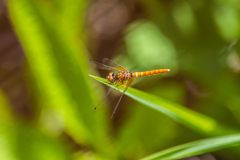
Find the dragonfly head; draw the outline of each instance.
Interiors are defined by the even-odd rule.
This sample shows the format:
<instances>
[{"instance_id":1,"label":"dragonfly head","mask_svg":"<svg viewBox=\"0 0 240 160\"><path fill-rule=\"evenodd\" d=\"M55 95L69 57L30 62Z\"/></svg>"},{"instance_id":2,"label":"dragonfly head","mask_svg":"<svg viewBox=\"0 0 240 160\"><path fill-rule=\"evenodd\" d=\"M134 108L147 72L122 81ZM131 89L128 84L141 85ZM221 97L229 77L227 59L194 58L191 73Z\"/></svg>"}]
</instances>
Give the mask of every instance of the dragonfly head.
<instances>
[{"instance_id":1,"label":"dragonfly head","mask_svg":"<svg viewBox=\"0 0 240 160\"><path fill-rule=\"evenodd\" d=\"M112 73L109 73L106 79L112 83L113 83L115 79L114 80L115 76L114 78L114 73L110 72Z\"/></svg>"}]
</instances>

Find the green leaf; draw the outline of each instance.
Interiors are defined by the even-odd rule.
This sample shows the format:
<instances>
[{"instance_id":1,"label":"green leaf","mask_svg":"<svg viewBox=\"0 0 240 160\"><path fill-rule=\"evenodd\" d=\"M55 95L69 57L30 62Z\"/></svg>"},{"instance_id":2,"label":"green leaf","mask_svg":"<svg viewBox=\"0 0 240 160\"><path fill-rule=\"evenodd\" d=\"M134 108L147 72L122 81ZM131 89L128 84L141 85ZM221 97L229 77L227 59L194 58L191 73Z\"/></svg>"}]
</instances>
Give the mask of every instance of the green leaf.
<instances>
[{"instance_id":1,"label":"green leaf","mask_svg":"<svg viewBox=\"0 0 240 160\"><path fill-rule=\"evenodd\" d=\"M0 111L1 109L0 116L0 148L1 152L0 156L0 160L18 160L22 159L27 160L42 160L40 159L49 160L69 160L71 156L69 147L58 140L58 138L47 135L41 132L41 131L31 124L22 123L19 119L13 117L13 115L10 110L10 106L7 101L3 94L0 91Z\"/></svg>"},{"instance_id":2,"label":"green leaf","mask_svg":"<svg viewBox=\"0 0 240 160\"><path fill-rule=\"evenodd\" d=\"M16 160L17 158L16 154L14 150L15 149L14 142L14 133L12 122L12 113L11 113L9 104L6 99L6 98L2 92L0 90L0 111L1 109L0 116L0 149L1 153L0 156L0 160Z\"/></svg>"},{"instance_id":3,"label":"green leaf","mask_svg":"<svg viewBox=\"0 0 240 160\"><path fill-rule=\"evenodd\" d=\"M235 133L238 132L233 129L227 129L223 126L219 124L213 119L209 117L186 108L180 105L175 103L145 92L129 87L126 93L125 94L135 100L149 107L170 117L176 121L196 131L205 135L221 135L226 134ZM108 80L95 76L89 75L93 78L101 82L122 92L122 86L118 88L108 82Z\"/></svg>"},{"instance_id":4,"label":"green leaf","mask_svg":"<svg viewBox=\"0 0 240 160\"><path fill-rule=\"evenodd\" d=\"M15 123L14 130L12 131L14 134L14 138L11 138L17 141L16 142L14 146L17 148L17 154L19 158L19 159L30 160L61 160L69 160L73 159L71 152L70 145L66 145L61 140L60 142L58 137L53 137L43 133L43 132L36 128L31 125L32 124Z\"/></svg>"},{"instance_id":5,"label":"green leaf","mask_svg":"<svg viewBox=\"0 0 240 160\"><path fill-rule=\"evenodd\" d=\"M12 0L10 4L10 9L11 17L14 23L14 25L25 50L31 68L34 75L35 79L37 79L37 84L41 90L46 105L54 107L57 107L59 112L66 112L63 116L68 128L70 125L75 124L77 129L74 131L86 139L85 135L86 129L82 123L82 122L76 119L75 118L73 110L70 108L77 107L71 97L70 92L62 78L57 65L58 65L54 56L54 50L55 46L51 45L51 41L47 35L48 31L45 25L43 25L44 21L41 17L39 12L34 2L27 1L18 1ZM81 140L78 139L78 141L83 141ZM58 53L61 54L62 52Z\"/></svg>"},{"instance_id":6,"label":"green leaf","mask_svg":"<svg viewBox=\"0 0 240 160\"><path fill-rule=\"evenodd\" d=\"M12 22L25 52L30 68L39 91L37 95L38 100L41 105L46 111L53 110L59 124L60 128L65 130L75 141L81 144L92 146L99 152L107 152L110 148L102 147L102 143L109 144L108 127L108 123L103 120L103 115L99 115L93 114L94 100L88 83L86 71L87 65L87 56L84 46L84 42L81 42L79 36L76 34L77 30L77 24L70 23L72 24L67 27L59 27L55 24L56 20L55 18L59 18L58 21L61 21L61 15L64 15L64 24L68 23L68 21L77 21L77 17L65 10L63 12L56 15L50 16L47 3L35 1L27 0L20 1L16 0L9 0L9 10ZM86 2L79 0L78 4L80 8L84 8ZM82 14L85 10L81 10ZM47 119L44 123L48 123ZM75 6L75 11L77 10Z\"/></svg>"},{"instance_id":7,"label":"green leaf","mask_svg":"<svg viewBox=\"0 0 240 160\"><path fill-rule=\"evenodd\" d=\"M235 134L237 135L222 136L224 137L211 138L197 141L181 145L167 149L151 155L142 159L143 160L152 160L157 159L155 160L177 159L189 157L202 154L211 152L226 148L232 147L235 146L240 145L240 134Z\"/></svg>"}]
</instances>

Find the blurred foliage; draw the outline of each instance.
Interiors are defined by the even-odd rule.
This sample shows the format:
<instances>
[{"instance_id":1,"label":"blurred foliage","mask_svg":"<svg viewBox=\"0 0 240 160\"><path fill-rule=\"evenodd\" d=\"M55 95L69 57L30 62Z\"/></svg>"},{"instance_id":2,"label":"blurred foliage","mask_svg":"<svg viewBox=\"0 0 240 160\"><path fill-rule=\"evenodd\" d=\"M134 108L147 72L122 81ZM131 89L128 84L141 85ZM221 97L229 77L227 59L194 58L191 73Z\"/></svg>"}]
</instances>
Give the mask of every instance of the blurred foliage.
<instances>
[{"instance_id":1,"label":"blurred foliage","mask_svg":"<svg viewBox=\"0 0 240 160\"><path fill-rule=\"evenodd\" d=\"M145 160L152 159L176 159L188 157L201 154L204 153L206 153L224 148L226 148L232 146L239 145L239 134L235 134L237 135L226 136L222 137L212 138L202 140L178 146L159 152L144 158Z\"/></svg>"},{"instance_id":2,"label":"blurred foliage","mask_svg":"<svg viewBox=\"0 0 240 160\"><path fill-rule=\"evenodd\" d=\"M31 91L32 105L34 112L31 119L24 119L15 115L5 95L0 91L0 147L1 151L0 160L41 159L138 159L146 157L156 152L155 157L166 156L174 159L197 155L210 152L217 158L231 160L240 159L239 147L231 147L239 144L239 135L228 135L239 132L240 98L240 88L239 83L240 61L239 55L240 47L238 40L240 32L240 2L236 0L201 0L197 1L183 0L158 0L119 1L113 5L107 1L63 0L59 1L29 0L8 0L8 9L12 24L26 54L27 62L25 67L26 73L26 80ZM161 75L135 79L133 87L138 89L129 88L125 94L136 101L124 96L114 119L110 119L110 114L107 109L93 115L93 109L104 96L104 89L87 74L98 74L87 65L88 58L101 61L102 56L110 58L132 71L142 71L168 67L172 71ZM96 79L110 86L106 80L93 76ZM100 11L110 6L108 12ZM116 39L120 39L125 43L120 43ZM106 76L106 71L99 74ZM105 53L101 51L110 51Z\"/></svg>"}]
</instances>

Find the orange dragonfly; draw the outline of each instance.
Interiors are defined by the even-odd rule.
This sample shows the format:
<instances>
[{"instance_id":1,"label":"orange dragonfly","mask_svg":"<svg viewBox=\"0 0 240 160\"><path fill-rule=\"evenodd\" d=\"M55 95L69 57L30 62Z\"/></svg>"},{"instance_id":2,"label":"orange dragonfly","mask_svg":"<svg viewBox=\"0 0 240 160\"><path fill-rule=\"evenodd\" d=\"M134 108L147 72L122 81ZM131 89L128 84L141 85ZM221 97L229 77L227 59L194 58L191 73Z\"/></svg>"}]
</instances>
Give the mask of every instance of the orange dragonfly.
<instances>
[{"instance_id":1,"label":"orange dragonfly","mask_svg":"<svg viewBox=\"0 0 240 160\"><path fill-rule=\"evenodd\" d=\"M106 70L116 70L120 71L115 76L113 72L110 72L106 78L108 81L117 87L125 84L124 89L119 99L117 104L114 109L113 114L112 112L111 118L113 117L118 107L123 95L131 84L134 82L135 78L155 75L163 73L168 72L171 70L169 69L160 69L148 71L140 72L135 72L133 73L128 70L122 66L111 60L107 58L104 58L103 61L104 64L90 60L89 63L90 64L95 67L99 69ZM105 96L94 109L95 110L96 110L100 103L111 93L112 89L111 87L110 89ZM105 65L107 64L111 64L114 66ZM117 67L112 67L115 66Z\"/></svg>"}]
</instances>

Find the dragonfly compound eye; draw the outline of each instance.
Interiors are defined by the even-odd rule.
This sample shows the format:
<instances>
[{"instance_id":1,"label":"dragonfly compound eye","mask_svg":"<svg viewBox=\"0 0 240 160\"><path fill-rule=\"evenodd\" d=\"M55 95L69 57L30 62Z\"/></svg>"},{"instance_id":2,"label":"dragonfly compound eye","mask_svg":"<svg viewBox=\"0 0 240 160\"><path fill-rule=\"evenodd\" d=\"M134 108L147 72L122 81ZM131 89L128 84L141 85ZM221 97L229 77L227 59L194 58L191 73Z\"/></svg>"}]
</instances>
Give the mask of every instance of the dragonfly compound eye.
<instances>
[{"instance_id":1,"label":"dragonfly compound eye","mask_svg":"<svg viewBox=\"0 0 240 160\"><path fill-rule=\"evenodd\" d=\"M113 73L109 73L109 76L108 74L107 78L112 84L114 80L113 77L114 79L113 75L115 75Z\"/></svg>"}]
</instances>

